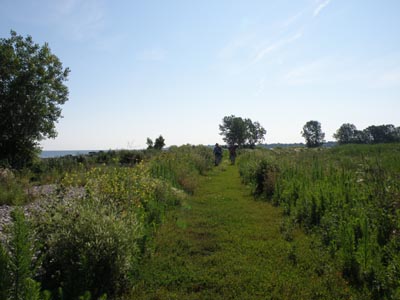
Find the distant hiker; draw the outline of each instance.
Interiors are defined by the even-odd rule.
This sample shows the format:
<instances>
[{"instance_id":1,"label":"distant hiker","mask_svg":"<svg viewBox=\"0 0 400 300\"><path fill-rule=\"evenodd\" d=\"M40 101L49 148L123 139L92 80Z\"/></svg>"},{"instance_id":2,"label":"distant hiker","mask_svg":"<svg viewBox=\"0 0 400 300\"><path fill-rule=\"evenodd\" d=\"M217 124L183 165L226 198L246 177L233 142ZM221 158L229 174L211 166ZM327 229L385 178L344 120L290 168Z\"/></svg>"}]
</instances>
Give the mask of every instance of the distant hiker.
<instances>
[{"instance_id":1,"label":"distant hiker","mask_svg":"<svg viewBox=\"0 0 400 300\"><path fill-rule=\"evenodd\" d=\"M236 152L237 146L235 145L230 145L229 148L229 154L232 166L233 164L234 166L236 157Z\"/></svg>"},{"instance_id":2,"label":"distant hiker","mask_svg":"<svg viewBox=\"0 0 400 300\"><path fill-rule=\"evenodd\" d=\"M213 151L215 158L215 166L218 166L220 163L222 159L222 148L218 145L220 144L216 143Z\"/></svg>"}]
</instances>

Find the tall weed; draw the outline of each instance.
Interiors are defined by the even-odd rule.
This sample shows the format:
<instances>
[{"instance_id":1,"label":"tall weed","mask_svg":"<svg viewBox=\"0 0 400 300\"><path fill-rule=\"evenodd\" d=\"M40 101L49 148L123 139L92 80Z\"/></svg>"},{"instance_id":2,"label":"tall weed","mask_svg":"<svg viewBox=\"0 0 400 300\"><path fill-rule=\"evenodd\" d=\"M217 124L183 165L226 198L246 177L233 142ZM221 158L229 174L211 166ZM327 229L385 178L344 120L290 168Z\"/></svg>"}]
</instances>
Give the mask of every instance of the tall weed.
<instances>
[{"instance_id":1,"label":"tall weed","mask_svg":"<svg viewBox=\"0 0 400 300\"><path fill-rule=\"evenodd\" d=\"M260 150L242 155L239 163L240 173L244 182L252 185L257 194L283 207L285 214L308 231L318 232L331 253L338 258L342 266L343 275L355 285L362 289L373 299L393 299L400 287L400 281L394 282L392 277L383 274L398 274L398 249L398 227L400 184L399 178L400 164L400 145L348 145L329 149L300 151L296 149ZM271 166L275 167L276 172L271 176ZM268 185L268 178L273 178Z\"/></svg>"}]
</instances>

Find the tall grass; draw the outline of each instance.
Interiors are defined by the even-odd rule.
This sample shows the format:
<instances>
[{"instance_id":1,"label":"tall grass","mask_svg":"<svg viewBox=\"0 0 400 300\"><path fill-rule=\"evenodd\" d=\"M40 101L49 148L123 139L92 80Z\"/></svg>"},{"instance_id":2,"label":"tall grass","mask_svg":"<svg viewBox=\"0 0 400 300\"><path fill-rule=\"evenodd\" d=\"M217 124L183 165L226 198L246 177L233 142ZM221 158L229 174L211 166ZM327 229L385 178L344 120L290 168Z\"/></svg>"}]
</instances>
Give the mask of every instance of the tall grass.
<instances>
[{"instance_id":1,"label":"tall grass","mask_svg":"<svg viewBox=\"0 0 400 300\"><path fill-rule=\"evenodd\" d=\"M20 172L13 172L7 169L0 169L0 205L21 205L26 203L30 201L32 197L28 192L30 185L29 180L24 177L26 176L21 175Z\"/></svg>"},{"instance_id":2,"label":"tall grass","mask_svg":"<svg viewBox=\"0 0 400 300\"><path fill-rule=\"evenodd\" d=\"M399 219L400 209L400 145L348 145L331 149L295 150L259 150L243 154L239 165L243 181L252 185L255 194L283 207L284 212L294 223L298 223L307 231L317 232L334 257L338 259L342 267L343 275L356 286L365 292L371 299L395 299L399 296L400 284L399 252L400 248L400 223Z\"/></svg>"},{"instance_id":3,"label":"tall grass","mask_svg":"<svg viewBox=\"0 0 400 300\"><path fill-rule=\"evenodd\" d=\"M187 146L176 147L172 147L167 151L156 157L150 161L150 167L152 175L157 178L161 178L166 180L174 186L182 189L189 193L193 193L197 185L197 175L203 175L212 168L213 162L213 156L212 151L210 148L203 146L195 146L185 145Z\"/></svg>"}]
</instances>

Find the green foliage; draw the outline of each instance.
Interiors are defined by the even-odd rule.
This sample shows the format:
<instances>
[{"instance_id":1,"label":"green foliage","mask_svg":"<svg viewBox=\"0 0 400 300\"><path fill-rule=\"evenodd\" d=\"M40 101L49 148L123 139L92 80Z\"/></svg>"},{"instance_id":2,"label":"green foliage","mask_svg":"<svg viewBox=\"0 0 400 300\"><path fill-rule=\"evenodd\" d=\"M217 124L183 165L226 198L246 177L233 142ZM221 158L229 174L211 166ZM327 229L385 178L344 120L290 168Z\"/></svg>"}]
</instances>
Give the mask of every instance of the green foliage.
<instances>
[{"instance_id":1,"label":"green foliage","mask_svg":"<svg viewBox=\"0 0 400 300\"><path fill-rule=\"evenodd\" d=\"M157 199L157 189L161 183L151 178L144 165L139 165L134 168L95 168L86 174L86 185L87 197L82 201L76 201L51 208L37 220L37 229L44 250L43 266L44 272L40 280L45 288L55 291L60 285L63 289L65 299L74 299L86 291L90 291L93 297L98 297L103 294L116 295L121 293L131 285L131 281L135 278L137 264L143 251L144 243L150 236L155 225L160 222L165 205L162 199Z\"/></svg>"},{"instance_id":2,"label":"green foliage","mask_svg":"<svg viewBox=\"0 0 400 300\"><path fill-rule=\"evenodd\" d=\"M147 150L155 149L156 150L161 150L165 145L165 139L164 139L161 134L158 138L157 137L154 143L148 136L146 143L147 145Z\"/></svg>"},{"instance_id":3,"label":"green foliage","mask_svg":"<svg viewBox=\"0 0 400 300\"><path fill-rule=\"evenodd\" d=\"M40 283L35 281L33 278L35 272L34 261L34 249L29 226L21 209L18 208L13 210L11 214L13 223L10 228L9 237L5 245L0 245L0 299L21 300L40 300Z\"/></svg>"},{"instance_id":4,"label":"green foliage","mask_svg":"<svg viewBox=\"0 0 400 300\"><path fill-rule=\"evenodd\" d=\"M355 143L356 141L357 129L355 125L347 123L345 123L339 128L333 136L338 142L340 144L344 144Z\"/></svg>"},{"instance_id":5,"label":"green foliage","mask_svg":"<svg viewBox=\"0 0 400 300\"><path fill-rule=\"evenodd\" d=\"M81 296L86 300L89 294L94 300L105 294L115 297L122 294L138 280L138 265L151 244L155 231L162 222L166 211L169 207L180 204L185 198L185 194L175 187L195 188L187 181L210 168L212 161L211 149L204 147L183 146L170 149L165 152L157 152L149 162L136 164L132 167L118 166L98 166L85 171L73 172L65 175L61 183L64 191L77 184L83 185L86 191L86 197L48 207L34 218L37 237L41 242L42 262L40 280L43 287L55 293L60 286L63 292L63 299L76 299ZM164 168L162 172L160 166Z\"/></svg>"},{"instance_id":6,"label":"green foliage","mask_svg":"<svg viewBox=\"0 0 400 300\"><path fill-rule=\"evenodd\" d=\"M52 184L61 182L66 173L81 173L82 178L85 173L93 167L106 165L109 166L133 166L145 160L148 160L155 155L154 151L132 150L110 150L108 151L104 151L92 152L86 155L79 155L75 156L69 155L60 157L46 158L34 161L32 165L27 169L23 169L24 177L36 184Z\"/></svg>"},{"instance_id":7,"label":"green foliage","mask_svg":"<svg viewBox=\"0 0 400 300\"><path fill-rule=\"evenodd\" d=\"M10 273L11 275L10 266L10 259L6 249L5 248L1 242L0 245L0 299L7 299L7 297L11 288L11 282Z\"/></svg>"},{"instance_id":8,"label":"green foliage","mask_svg":"<svg viewBox=\"0 0 400 300\"><path fill-rule=\"evenodd\" d=\"M216 168L199 178L199 185L190 201L190 207L184 207L171 213L157 235L155 241L157 246L153 255L145 259L140 269L141 279L129 299L351 299L354 294L340 275L329 256L319 245L298 230L287 228L293 238L290 243L282 238L280 231L281 217L281 210L261 201L251 201L252 197L249 189L240 183L236 166L230 165L226 159L220 168Z\"/></svg>"},{"instance_id":9,"label":"green foliage","mask_svg":"<svg viewBox=\"0 0 400 300\"><path fill-rule=\"evenodd\" d=\"M146 142L147 145L147 149L152 149L154 145L154 143L148 136Z\"/></svg>"},{"instance_id":10,"label":"green foliage","mask_svg":"<svg viewBox=\"0 0 400 300\"><path fill-rule=\"evenodd\" d=\"M16 175L8 169L0 169L0 205L20 205L25 203L29 201L31 197L28 195L27 191L29 184L22 176Z\"/></svg>"},{"instance_id":11,"label":"green foliage","mask_svg":"<svg viewBox=\"0 0 400 300\"><path fill-rule=\"evenodd\" d=\"M233 145L254 147L258 143L264 140L264 135L266 134L266 130L261 126L259 122L253 122L249 119L244 119L232 115L230 116L225 116L222 121L222 125L219 125L220 133L223 137L223 140L229 145Z\"/></svg>"},{"instance_id":12,"label":"green foliage","mask_svg":"<svg viewBox=\"0 0 400 300\"><path fill-rule=\"evenodd\" d=\"M12 213L13 224L11 232L11 240L9 246L12 254L10 258L10 265L12 285L11 290L11 298L15 300L24 300L30 292L35 290L30 280L32 276L32 266L31 264L33 256L33 251L31 242L31 238L29 234L29 228L23 213L20 209L14 209Z\"/></svg>"},{"instance_id":13,"label":"green foliage","mask_svg":"<svg viewBox=\"0 0 400 300\"><path fill-rule=\"evenodd\" d=\"M336 132L333 136L338 142L340 144L358 143L361 144L370 144L389 143L400 142L400 128L395 126L391 124L387 125L381 125L377 126L373 125L368 127L362 131L356 129L355 125L346 123L341 126Z\"/></svg>"},{"instance_id":14,"label":"green foliage","mask_svg":"<svg viewBox=\"0 0 400 300\"><path fill-rule=\"evenodd\" d=\"M388 143L399 142L400 140L400 128L395 128L394 125L390 124L388 125L383 125L377 126L373 125L368 127L364 130L365 133L368 138L368 142L375 144L382 143Z\"/></svg>"},{"instance_id":15,"label":"green foliage","mask_svg":"<svg viewBox=\"0 0 400 300\"><path fill-rule=\"evenodd\" d=\"M271 198L275 192L276 182L278 175L279 171L278 167L274 161L272 152L270 155L261 150L247 150L242 153L242 158L239 162L239 171L243 182L252 186L252 191L255 196L261 196L267 198Z\"/></svg>"},{"instance_id":16,"label":"green foliage","mask_svg":"<svg viewBox=\"0 0 400 300\"><path fill-rule=\"evenodd\" d=\"M303 131L301 133L304 138L305 138L307 147L312 148L318 147L323 145L324 141L325 134L322 132L321 125L318 121L311 120L306 123L303 127Z\"/></svg>"},{"instance_id":17,"label":"green foliage","mask_svg":"<svg viewBox=\"0 0 400 300\"><path fill-rule=\"evenodd\" d=\"M162 136L161 134L155 141L154 145L154 149L159 150L161 150L165 145L165 140Z\"/></svg>"},{"instance_id":18,"label":"green foliage","mask_svg":"<svg viewBox=\"0 0 400 300\"><path fill-rule=\"evenodd\" d=\"M247 130L246 136L248 145L250 148L254 148L256 144L261 143L264 139L265 133L266 135L266 130L257 121L253 123L250 119L245 119Z\"/></svg>"},{"instance_id":19,"label":"green foliage","mask_svg":"<svg viewBox=\"0 0 400 300\"><path fill-rule=\"evenodd\" d=\"M55 122L61 117L61 110L60 106L68 100L68 88L64 85L70 69L63 69L62 65L57 56L51 53L49 46L45 44L41 46L35 44L30 36L24 38L11 30L11 38L0 38L0 161L9 164L13 167L20 168L30 163L38 153L37 148L38 142L44 138L52 138L56 137Z\"/></svg>"},{"instance_id":20,"label":"green foliage","mask_svg":"<svg viewBox=\"0 0 400 300\"><path fill-rule=\"evenodd\" d=\"M170 182L173 186L181 188L187 192L193 193L197 185L197 176L200 174L204 174L209 170L210 170L213 164L213 157L212 150L203 146L195 146L185 145L187 146L176 147L172 147L165 153L160 156L154 158L150 163L151 174L155 177L164 179Z\"/></svg>"},{"instance_id":21,"label":"green foliage","mask_svg":"<svg viewBox=\"0 0 400 300\"><path fill-rule=\"evenodd\" d=\"M55 292L60 285L64 291L64 299L75 299L87 290L91 291L95 297L107 292L113 295L121 291L130 283L130 276L134 273L139 251L137 241L142 235L142 227L137 215L131 211L124 211L118 212L114 206L100 204L96 201L87 199L84 203L73 203L68 208L58 207L48 212L37 226L40 239L43 244L43 274L39 277L45 288Z\"/></svg>"},{"instance_id":22,"label":"green foliage","mask_svg":"<svg viewBox=\"0 0 400 300\"><path fill-rule=\"evenodd\" d=\"M25 292L23 299L26 300L41 300L41 294L40 292L41 288L41 284L30 278L27 278L24 280Z\"/></svg>"},{"instance_id":23,"label":"green foliage","mask_svg":"<svg viewBox=\"0 0 400 300\"><path fill-rule=\"evenodd\" d=\"M258 193L283 207L283 211L293 222L298 223L307 231L318 233L325 245L341 264L343 275L372 299L392 299L400 287L400 282L392 279L399 274L398 262L399 238L399 204L400 186L398 178L400 146L396 145L369 146L365 145L348 145L325 150L311 149L304 151L298 149L256 151L242 155L239 162L240 173L244 182L249 183L255 188L259 188ZM274 188L259 183L270 177L268 166L273 166L280 171L274 173Z\"/></svg>"}]
</instances>

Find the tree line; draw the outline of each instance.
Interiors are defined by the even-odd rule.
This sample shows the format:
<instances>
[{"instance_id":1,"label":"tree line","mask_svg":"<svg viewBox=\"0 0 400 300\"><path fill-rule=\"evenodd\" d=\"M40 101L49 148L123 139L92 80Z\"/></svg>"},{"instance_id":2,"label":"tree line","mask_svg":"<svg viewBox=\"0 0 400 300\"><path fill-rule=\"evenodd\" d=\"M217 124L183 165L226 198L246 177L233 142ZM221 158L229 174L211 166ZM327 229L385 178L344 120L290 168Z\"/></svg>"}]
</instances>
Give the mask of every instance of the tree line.
<instances>
[{"instance_id":1,"label":"tree line","mask_svg":"<svg viewBox=\"0 0 400 300\"><path fill-rule=\"evenodd\" d=\"M347 144L368 144L391 143L395 143L400 142L400 127L396 127L392 124L374 125L369 126L363 130L358 130L354 124L348 123L343 123L333 136L340 145ZM305 124L301 133L304 138L305 138L307 147L318 147L323 145L325 141L324 139L325 135L321 128L321 123L317 121L313 120Z\"/></svg>"},{"instance_id":2,"label":"tree line","mask_svg":"<svg viewBox=\"0 0 400 300\"><path fill-rule=\"evenodd\" d=\"M352 143L361 144L368 144L389 143L393 143L400 142L400 127L395 127L394 125L390 124L375 126L377 125L372 125L368 127L363 130L358 130L354 124L346 123L339 128L333 136L338 142L340 144L348 144Z\"/></svg>"}]
</instances>

